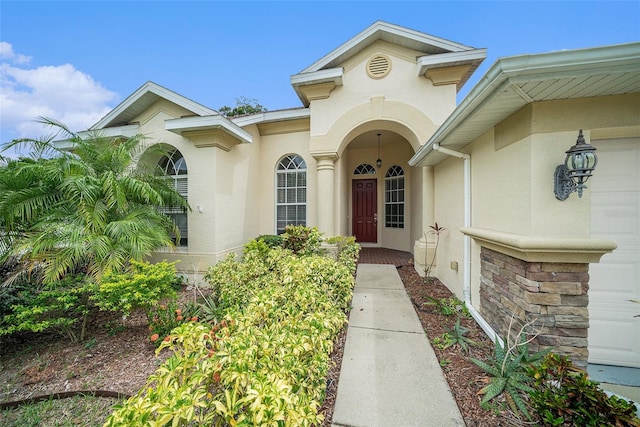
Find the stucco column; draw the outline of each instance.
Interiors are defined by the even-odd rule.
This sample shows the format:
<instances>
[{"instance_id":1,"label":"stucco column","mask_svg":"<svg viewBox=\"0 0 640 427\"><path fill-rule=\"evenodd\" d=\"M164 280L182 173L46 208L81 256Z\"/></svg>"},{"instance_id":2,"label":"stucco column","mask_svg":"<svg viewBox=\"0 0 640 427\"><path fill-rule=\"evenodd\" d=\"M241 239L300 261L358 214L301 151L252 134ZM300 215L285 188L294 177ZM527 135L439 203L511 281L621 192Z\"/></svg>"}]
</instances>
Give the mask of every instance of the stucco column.
<instances>
[{"instance_id":1,"label":"stucco column","mask_svg":"<svg viewBox=\"0 0 640 427\"><path fill-rule=\"evenodd\" d=\"M414 267L420 275L424 275L426 265L430 262L433 255L433 250L435 246L435 236L428 233L430 226L434 224L435 220L435 212L434 208L435 202L435 198L434 168L431 166L422 166L422 234L419 240L414 243Z\"/></svg>"},{"instance_id":2,"label":"stucco column","mask_svg":"<svg viewBox=\"0 0 640 427\"><path fill-rule=\"evenodd\" d=\"M335 167L334 163L338 156L331 155L316 157L317 177L317 214L318 228L326 237L335 236L334 217L335 196L334 191L334 171Z\"/></svg>"}]
</instances>

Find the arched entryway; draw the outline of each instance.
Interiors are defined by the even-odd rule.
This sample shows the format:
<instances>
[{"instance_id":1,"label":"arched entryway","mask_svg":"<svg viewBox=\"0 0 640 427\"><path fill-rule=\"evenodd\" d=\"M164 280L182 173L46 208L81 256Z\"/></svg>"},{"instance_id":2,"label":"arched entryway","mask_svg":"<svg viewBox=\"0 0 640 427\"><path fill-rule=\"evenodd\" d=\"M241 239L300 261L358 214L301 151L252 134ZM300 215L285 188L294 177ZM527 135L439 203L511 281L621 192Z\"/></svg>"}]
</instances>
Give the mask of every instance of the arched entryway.
<instances>
[{"instance_id":1,"label":"arched entryway","mask_svg":"<svg viewBox=\"0 0 640 427\"><path fill-rule=\"evenodd\" d=\"M420 236L421 218L421 179L414 180L414 174L407 161L414 155L414 148L402 135L384 128L384 123L377 129L364 131L351 140L346 146L340 157L341 186L340 193L342 197L341 204L344 212L343 221L339 225L345 234L355 236L357 241L363 246L388 248L402 251L411 252L414 242Z\"/></svg>"}]
</instances>

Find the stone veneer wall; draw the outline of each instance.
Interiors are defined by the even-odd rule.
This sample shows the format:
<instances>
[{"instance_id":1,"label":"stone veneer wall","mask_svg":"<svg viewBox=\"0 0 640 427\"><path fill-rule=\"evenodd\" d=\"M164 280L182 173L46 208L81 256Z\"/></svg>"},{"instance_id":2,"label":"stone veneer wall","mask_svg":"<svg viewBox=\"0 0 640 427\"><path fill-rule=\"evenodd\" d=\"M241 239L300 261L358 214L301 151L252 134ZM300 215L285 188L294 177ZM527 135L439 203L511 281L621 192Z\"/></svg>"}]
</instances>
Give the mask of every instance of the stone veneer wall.
<instances>
[{"instance_id":1,"label":"stone veneer wall","mask_svg":"<svg viewBox=\"0 0 640 427\"><path fill-rule=\"evenodd\" d=\"M510 334L512 340L525 322L535 320L534 324L528 328L528 333L540 332L536 339L530 343L530 351L552 347L555 353L566 355L579 367L586 368L588 356L587 340L589 323L588 312L588 263L562 263L528 262L482 247L481 252L481 285L480 290L481 314L501 337L506 338L512 315L514 319Z\"/></svg>"}]
</instances>

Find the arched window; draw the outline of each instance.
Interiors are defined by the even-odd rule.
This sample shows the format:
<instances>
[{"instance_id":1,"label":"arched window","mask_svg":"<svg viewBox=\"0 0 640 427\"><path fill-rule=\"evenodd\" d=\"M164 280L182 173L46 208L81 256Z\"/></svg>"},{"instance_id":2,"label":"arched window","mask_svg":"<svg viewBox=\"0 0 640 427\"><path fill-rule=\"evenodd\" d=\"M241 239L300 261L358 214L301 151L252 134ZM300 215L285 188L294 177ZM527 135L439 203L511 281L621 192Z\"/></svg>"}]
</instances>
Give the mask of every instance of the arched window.
<instances>
[{"instance_id":1,"label":"arched window","mask_svg":"<svg viewBox=\"0 0 640 427\"><path fill-rule=\"evenodd\" d=\"M375 174L376 174L376 170L372 165L368 164L360 164L360 165L356 167L353 173L354 175Z\"/></svg>"},{"instance_id":2,"label":"arched window","mask_svg":"<svg viewBox=\"0 0 640 427\"><path fill-rule=\"evenodd\" d=\"M287 225L306 225L307 180L306 168L306 164L300 155L291 154L282 158L278 163L276 173L276 230L277 234L283 233Z\"/></svg>"},{"instance_id":3,"label":"arched window","mask_svg":"<svg viewBox=\"0 0 640 427\"><path fill-rule=\"evenodd\" d=\"M404 204L405 196L405 192L404 171L399 165L394 165L387 170L385 177L385 227L390 228L404 228L405 218L405 208Z\"/></svg>"},{"instance_id":4,"label":"arched window","mask_svg":"<svg viewBox=\"0 0 640 427\"><path fill-rule=\"evenodd\" d=\"M187 199L188 191L188 179L187 166L183 156L178 149L162 157L158 163L158 166L167 177L168 179L172 180L174 187L180 195ZM187 246L188 242L188 230L187 213L185 209L181 208L175 208L167 207L162 211L173 219L180 231L180 242L175 243L180 246Z\"/></svg>"}]
</instances>

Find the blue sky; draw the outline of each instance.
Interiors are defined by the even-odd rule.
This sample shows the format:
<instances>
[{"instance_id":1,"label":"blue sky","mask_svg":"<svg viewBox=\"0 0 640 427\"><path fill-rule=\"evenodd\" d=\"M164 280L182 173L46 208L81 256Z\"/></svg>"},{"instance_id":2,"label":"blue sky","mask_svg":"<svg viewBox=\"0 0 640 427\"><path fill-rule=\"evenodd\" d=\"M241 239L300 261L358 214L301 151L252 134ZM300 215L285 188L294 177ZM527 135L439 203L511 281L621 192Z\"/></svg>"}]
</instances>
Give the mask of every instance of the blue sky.
<instances>
[{"instance_id":1,"label":"blue sky","mask_svg":"<svg viewBox=\"0 0 640 427\"><path fill-rule=\"evenodd\" d=\"M234 104L238 97L254 98L270 110L302 106L289 82L289 78L379 19L473 47L488 49L487 59L458 96L460 101L499 57L640 41L640 1L524 1L462 2L412 1L408 2L364 1L229 2L213 1L80 1L0 1L0 144L18 137L37 137L48 133L32 120L40 115L66 122L73 130L82 130L93 124L149 79L213 109Z\"/></svg>"}]
</instances>

